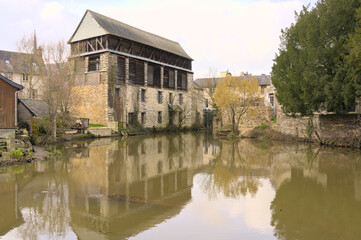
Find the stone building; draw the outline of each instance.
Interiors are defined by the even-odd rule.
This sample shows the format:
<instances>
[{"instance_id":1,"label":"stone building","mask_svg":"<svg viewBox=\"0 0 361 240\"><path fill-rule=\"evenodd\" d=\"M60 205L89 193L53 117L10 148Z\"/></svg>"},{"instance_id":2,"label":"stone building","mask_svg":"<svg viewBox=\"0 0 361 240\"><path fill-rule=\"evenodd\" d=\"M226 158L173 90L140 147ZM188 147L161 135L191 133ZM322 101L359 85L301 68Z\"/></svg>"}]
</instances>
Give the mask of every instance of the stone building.
<instances>
[{"instance_id":1,"label":"stone building","mask_svg":"<svg viewBox=\"0 0 361 240\"><path fill-rule=\"evenodd\" d=\"M37 46L36 36L34 32L34 37L33 41L34 45L32 51L28 53L20 52L15 52L3 50L0 50L0 74L6 77L10 80L25 87L21 93L19 93L19 97L23 98L36 99L40 99L42 94L42 85L39 68L40 65L43 64L42 55L42 48Z\"/></svg>"},{"instance_id":2,"label":"stone building","mask_svg":"<svg viewBox=\"0 0 361 240\"><path fill-rule=\"evenodd\" d=\"M243 79L251 80L252 78L256 78L259 86L260 91L260 95L259 97L263 103L260 104L256 107L252 107L250 111L244 115L241 119L240 127L254 127L266 122L269 122L272 114L275 110L275 89L272 84L271 79L271 75L254 75L242 72L239 76L232 76L232 78L235 78L240 81ZM213 95L218 84L230 73L228 72L221 72L220 77L204 78L199 78L194 81L194 88L198 90L202 95L203 100L204 104L203 107L203 111L206 112L214 110ZM227 124L228 120L222 117L221 125Z\"/></svg>"},{"instance_id":3,"label":"stone building","mask_svg":"<svg viewBox=\"0 0 361 240\"><path fill-rule=\"evenodd\" d=\"M74 33L68 42L71 46L71 58L77 70L76 82L73 91L73 98L72 114L78 117L89 118L91 123L102 124L117 130L118 122L134 123L138 122L145 127L164 127L169 124L189 126L197 121L202 122L201 110L197 103L197 97L193 87L192 59L178 43L128 25L97 13L87 10Z\"/></svg>"}]
</instances>

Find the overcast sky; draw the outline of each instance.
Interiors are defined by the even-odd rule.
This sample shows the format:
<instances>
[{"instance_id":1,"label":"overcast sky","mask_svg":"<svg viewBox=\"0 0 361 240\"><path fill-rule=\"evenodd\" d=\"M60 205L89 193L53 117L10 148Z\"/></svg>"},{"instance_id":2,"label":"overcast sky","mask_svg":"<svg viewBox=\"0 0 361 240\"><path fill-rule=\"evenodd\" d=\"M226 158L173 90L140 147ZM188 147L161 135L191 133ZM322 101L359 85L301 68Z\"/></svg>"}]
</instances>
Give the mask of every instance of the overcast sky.
<instances>
[{"instance_id":1,"label":"overcast sky","mask_svg":"<svg viewBox=\"0 0 361 240\"><path fill-rule=\"evenodd\" d=\"M255 74L270 73L274 58L278 48L281 29L289 26L294 20L294 11L300 11L303 5L310 4L314 7L316 0L178 0L171 1L159 0L109 0L61 0L57 1L37 0L0 0L0 31L3 35L0 39L0 50L17 51L17 42L25 35L29 36L36 29L39 43L45 43L61 39L68 40L75 30L86 10L89 9L149 32L177 41L194 60L193 67L195 78L202 77L207 77L210 68L215 69L219 72L228 70L234 75L238 75L242 71Z\"/></svg>"}]
</instances>

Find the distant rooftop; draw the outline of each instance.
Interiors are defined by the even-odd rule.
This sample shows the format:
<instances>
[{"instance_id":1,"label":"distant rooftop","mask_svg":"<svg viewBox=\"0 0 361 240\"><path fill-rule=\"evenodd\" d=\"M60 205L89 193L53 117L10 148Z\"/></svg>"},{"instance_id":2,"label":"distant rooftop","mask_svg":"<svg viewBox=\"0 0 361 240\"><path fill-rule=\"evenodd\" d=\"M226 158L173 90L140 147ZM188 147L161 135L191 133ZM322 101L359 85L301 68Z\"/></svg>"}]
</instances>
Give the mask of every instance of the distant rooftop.
<instances>
[{"instance_id":1,"label":"distant rooftop","mask_svg":"<svg viewBox=\"0 0 361 240\"><path fill-rule=\"evenodd\" d=\"M195 87L200 89L209 88L216 88L220 81L221 81L226 78L224 77L219 77L215 78L199 78L195 80L194 81ZM232 78L236 78L238 80L247 79L249 80L254 77L256 78L258 83L260 86L264 86L271 85L271 75L246 75L242 76L232 76Z\"/></svg>"}]
</instances>

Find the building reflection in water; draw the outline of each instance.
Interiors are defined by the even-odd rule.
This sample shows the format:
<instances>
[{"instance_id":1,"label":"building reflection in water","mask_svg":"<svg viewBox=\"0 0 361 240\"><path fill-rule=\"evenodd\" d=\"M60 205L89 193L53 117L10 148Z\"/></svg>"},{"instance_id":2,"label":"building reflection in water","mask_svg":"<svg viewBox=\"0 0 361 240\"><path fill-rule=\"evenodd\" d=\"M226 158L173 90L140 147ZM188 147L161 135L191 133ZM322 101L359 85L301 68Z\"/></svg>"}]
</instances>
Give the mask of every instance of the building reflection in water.
<instances>
[{"instance_id":1,"label":"building reflection in water","mask_svg":"<svg viewBox=\"0 0 361 240\"><path fill-rule=\"evenodd\" d=\"M361 234L358 220L361 216L361 161L359 152L348 150L336 150L300 144L291 144L245 140L233 142L215 140L210 134L179 134L132 137L125 140L105 139L79 143L69 143L61 147L63 154L55 159L24 166L19 169L4 168L0 173L0 202L0 209L2 213L0 217L0 235L9 238L37 239L42 237L49 238L112 239L127 238L138 234L178 216L189 205L197 201L198 189L208 197L200 204L206 208L212 206L209 202L224 199L240 199L263 201L264 208L266 219L252 221L264 222L272 231L270 238L289 239L337 239L341 238L352 239ZM273 187L272 199L260 198L268 185ZM247 222L252 214L244 214L243 219Z\"/></svg>"}]
</instances>

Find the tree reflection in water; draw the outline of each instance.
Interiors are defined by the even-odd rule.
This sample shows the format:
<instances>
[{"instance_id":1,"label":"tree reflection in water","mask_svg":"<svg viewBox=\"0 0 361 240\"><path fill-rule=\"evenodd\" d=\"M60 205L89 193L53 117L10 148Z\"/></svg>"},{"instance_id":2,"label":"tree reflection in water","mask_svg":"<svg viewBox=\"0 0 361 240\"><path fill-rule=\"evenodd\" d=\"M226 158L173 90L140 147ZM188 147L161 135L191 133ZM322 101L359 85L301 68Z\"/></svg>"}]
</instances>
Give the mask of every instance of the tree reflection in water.
<instances>
[{"instance_id":1,"label":"tree reflection in water","mask_svg":"<svg viewBox=\"0 0 361 240\"><path fill-rule=\"evenodd\" d=\"M32 192L29 196L27 192L23 195L23 204L26 206L21 210L24 222L19 229L19 234L22 239L38 239L42 237L45 237L49 239L56 239L61 236L65 236L68 229L68 224L70 221L70 214L68 198L68 185L66 181L67 167L67 162L62 160L56 160L47 162L49 169L46 175L42 175L33 180L39 185L33 187Z\"/></svg>"},{"instance_id":2,"label":"tree reflection in water","mask_svg":"<svg viewBox=\"0 0 361 240\"><path fill-rule=\"evenodd\" d=\"M241 141L222 141L219 154L216 157L212 163L207 175L203 179L202 185L204 190L208 194L209 198L216 198L217 194L221 193L228 198L237 198L241 196L246 196L248 192L253 198L261 185L259 178L252 175L251 170L252 159L245 159L242 155L243 148L241 146Z\"/></svg>"}]
</instances>

